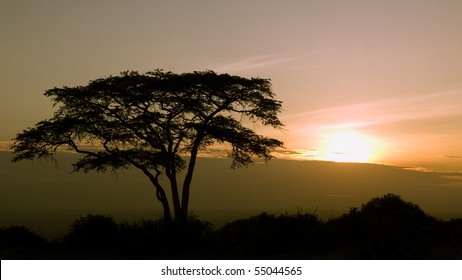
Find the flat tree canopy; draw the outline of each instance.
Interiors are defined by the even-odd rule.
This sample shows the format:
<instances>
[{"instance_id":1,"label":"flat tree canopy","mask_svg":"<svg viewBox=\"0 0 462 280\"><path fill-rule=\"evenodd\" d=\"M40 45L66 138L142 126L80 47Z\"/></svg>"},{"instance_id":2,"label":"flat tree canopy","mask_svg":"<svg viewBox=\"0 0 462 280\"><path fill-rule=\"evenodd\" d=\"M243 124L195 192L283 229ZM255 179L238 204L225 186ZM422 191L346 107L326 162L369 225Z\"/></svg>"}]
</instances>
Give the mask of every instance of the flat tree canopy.
<instances>
[{"instance_id":1,"label":"flat tree canopy","mask_svg":"<svg viewBox=\"0 0 462 280\"><path fill-rule=\"evenodd\" d=\"M52 157L60 148L66 148L84 155L73 166L76 171L80 170L87 171L94 170L102 172L131 167L138 168L149 178L156 190L156 197L163 204L164 218L168 223L172 218L170 207L172 202L176 222L183 222L187 220L190 188L198 152L218 143L229 143L231 148L228 155L232 160L232 168L247 166L256 158L272 159L271 152L278 147L283 147L281 141L259 135L253 130L245 126L242 120L251 123L258 123L278 129L283 126L277 115L281 110L282 101L275 100L269 79L251 78L251 79L208 71L177 74L160 70L141 74L134 72L125 72L120 75L94 80L85 86L54 88L46 91L45 95L53 100L57 110L51 119L44 120L18 134L13 145L15 156L13 161L28 159ZM172 201L167 200L166 189L159 181L160 174L165 174L169 181ZM183 182L178 182L178 173L186 168L186 174Z\"/></svg>"}]
</instances>

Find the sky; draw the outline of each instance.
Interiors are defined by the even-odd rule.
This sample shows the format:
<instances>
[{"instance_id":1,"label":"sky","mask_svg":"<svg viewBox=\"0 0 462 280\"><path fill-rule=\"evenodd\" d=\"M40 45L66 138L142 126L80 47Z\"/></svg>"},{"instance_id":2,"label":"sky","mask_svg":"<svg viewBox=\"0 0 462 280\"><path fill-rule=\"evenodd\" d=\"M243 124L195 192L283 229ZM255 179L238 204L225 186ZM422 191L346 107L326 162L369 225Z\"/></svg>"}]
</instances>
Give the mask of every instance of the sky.
<instances>
[{"instance_id":1,"label":"sky","mask_svg":"<svg viewBox=\"0 0 462 280\"><path fill-rule=\"evenodd\" d=\"M42 120L51 117L54 109L49 99L43 96L45 90L55 87L84 85L92 80L130 70L143 72L159 68L179 73L207 69L241 76L270 78L277 98L283 102L283 111L280 116L285 125L285 131L264 131L269 135L285 142L286 152L294 158L368 162L417 167L441 171L462 171L462 16L462 1L434 0L363 1L359 0L331 1L124 1L50 1L1 0L0 5L0 121L0 148L6 149L16 134Z\"/></svg>"}]
</instances>

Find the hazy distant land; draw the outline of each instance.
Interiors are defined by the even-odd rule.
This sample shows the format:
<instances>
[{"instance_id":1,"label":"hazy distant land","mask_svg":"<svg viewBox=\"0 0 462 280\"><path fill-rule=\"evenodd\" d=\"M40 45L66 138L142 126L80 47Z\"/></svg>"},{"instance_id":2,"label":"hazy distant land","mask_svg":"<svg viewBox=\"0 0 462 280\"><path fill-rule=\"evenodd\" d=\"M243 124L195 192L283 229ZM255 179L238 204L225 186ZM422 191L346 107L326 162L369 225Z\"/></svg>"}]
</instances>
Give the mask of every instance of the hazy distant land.
<instances>
[{"instance_id":1,"label":"hazy distant land","mask_svg":"<svg viewBox=\"0 0 462 280\"><path fill-rule=\"evenodd\" d=\"M425 212L438 218L447 218L462 217L462 173L450 173L423 172L385 165L312 161L273 160L266 164L260 162L246 169L230 170L230 161L225 159L201 158L198 163L192 188L191 209L200 219L209 221L218 226L236 219L264 212L274 213L302 211L315 214L325 219L348 212L350 207L359 206L372 198L391 193L399 194L403 199L418 204ZM116 175L91 173L71 173L71 164L77 155L64 153L59 155L57 165L50 161L41 161L10 163L11 152L0 152L0 226L21 225L29 226L36 232L46 237L54 238L67 231L69 224L77 218L89 214L99 214L110 215L119 221L131 221L144 219L158 219L161 215L161 207L155 199L153 188L144 176L135 170L120 171Z\"/></svg>"}]
</instances>

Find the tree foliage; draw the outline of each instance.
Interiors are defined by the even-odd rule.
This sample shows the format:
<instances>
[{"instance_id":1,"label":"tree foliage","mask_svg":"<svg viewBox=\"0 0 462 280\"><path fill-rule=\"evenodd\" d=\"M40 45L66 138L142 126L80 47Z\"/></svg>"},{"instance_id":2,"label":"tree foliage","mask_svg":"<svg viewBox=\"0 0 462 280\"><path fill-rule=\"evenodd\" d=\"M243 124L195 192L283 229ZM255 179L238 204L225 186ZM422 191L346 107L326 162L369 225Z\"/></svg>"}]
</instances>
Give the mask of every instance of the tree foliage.
<instances>
[{"instance_id":1,"label":"tree foliage","mask_svg":"<svg viewBox=\"0 0 462 280\"><path fill-rule=\"evenodd\" d=\"M244 123L258 123L278 129L283 126L277 115L281 112L282 102L275 100L269 79L251 78L251 79L208 71L177 74L160 70L142 74L135 72L125 72L120 75L94 80L85 86L54 88L45 92L45 96L52 98L57 110L51 119L44 120L18 134L14 143L15 161L27 159L52 157L59 149L66 148L85 155L73 165L75 170L89 171L94 170L102 172L131 167L139 168L150 180L155 187L157 199L162 202L165 220L170 220L170 206L165 189L159 181L159 176L164 173L169 180L175 218L186 220L188 209L190 187L197 157L200 151L218 143L228 143L231 147L228 155L232 160L232 168L245 167L252 163L254 156L268 160L272 158L271 152L282 145L281 141L259 135ZM185 169L186 173L182 188L182 195L180 200L178 173Z\"/></svg>"}]
</instances>

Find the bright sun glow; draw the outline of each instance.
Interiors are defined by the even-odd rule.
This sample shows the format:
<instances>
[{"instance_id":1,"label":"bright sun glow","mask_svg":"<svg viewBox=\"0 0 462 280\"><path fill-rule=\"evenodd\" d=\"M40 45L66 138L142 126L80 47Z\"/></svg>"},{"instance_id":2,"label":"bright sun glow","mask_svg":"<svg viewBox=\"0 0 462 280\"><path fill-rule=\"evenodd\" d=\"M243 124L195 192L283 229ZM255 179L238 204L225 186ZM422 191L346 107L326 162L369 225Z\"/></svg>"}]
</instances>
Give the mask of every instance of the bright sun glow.
<instances>
[{"instance_id":1,"label":"bright sun glow","mask_svg":"<svg viewBox=\"0 0 462 280\"><path fill-rule=\"evenodd\" d=\"M342 162L369 162L371 158L373 149L372 145L372 141L365 136L357 133L347 131L349 132L338 132L331 135L326 139L325 145L322 151L321 157L324 160Z\"/></svg>"}]
</instances>

